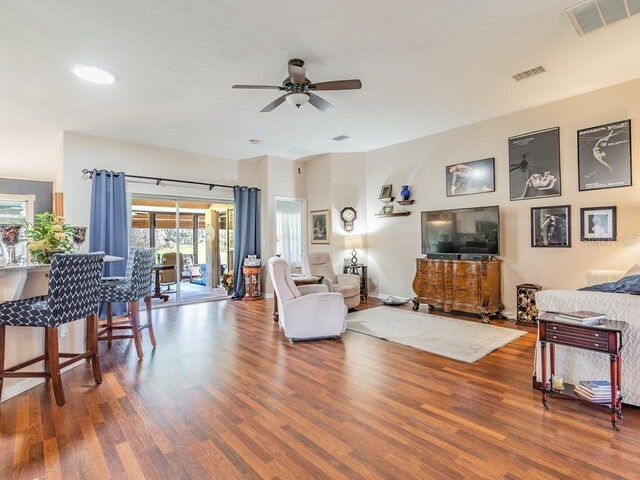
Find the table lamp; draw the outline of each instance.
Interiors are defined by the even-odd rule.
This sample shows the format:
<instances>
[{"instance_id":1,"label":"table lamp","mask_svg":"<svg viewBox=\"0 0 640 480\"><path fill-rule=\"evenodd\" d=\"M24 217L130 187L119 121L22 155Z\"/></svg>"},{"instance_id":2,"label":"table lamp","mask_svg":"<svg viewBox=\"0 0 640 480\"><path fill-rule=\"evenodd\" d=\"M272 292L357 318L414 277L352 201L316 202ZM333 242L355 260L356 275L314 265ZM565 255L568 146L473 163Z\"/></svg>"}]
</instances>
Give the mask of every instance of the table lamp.
<instances>
[{"instance_id":1,"label":"table lamp","mask_svg":"<svg viewBox=\"0 0 640 480\"><path fill-rule=\"evenodd\" d=\"M351 265L358 265L357 253L356 248L363 248L364 244L363 237L360 235L351 236L345 237L345 248L352 248L351 257Z\"/></svg>"}]
</instances>

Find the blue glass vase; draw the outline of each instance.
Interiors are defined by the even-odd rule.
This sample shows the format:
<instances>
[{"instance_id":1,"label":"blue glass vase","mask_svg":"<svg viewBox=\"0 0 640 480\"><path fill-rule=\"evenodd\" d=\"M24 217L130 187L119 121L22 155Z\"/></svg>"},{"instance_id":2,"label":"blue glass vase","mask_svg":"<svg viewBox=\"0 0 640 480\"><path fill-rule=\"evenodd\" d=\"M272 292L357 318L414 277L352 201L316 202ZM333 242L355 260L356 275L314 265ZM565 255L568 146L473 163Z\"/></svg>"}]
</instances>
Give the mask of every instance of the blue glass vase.
<instances>
[{"instance_id":1,"label":"blue glass vase","mask_svg":"<svg viewBox=\"0 0 640 480\"><path fill-rule=\"evenodd\" d=\"M409 185L402 185L400 193L400 195L403 201L409 200L411 193L409 189Z\"/></svg>"}]
</instances>

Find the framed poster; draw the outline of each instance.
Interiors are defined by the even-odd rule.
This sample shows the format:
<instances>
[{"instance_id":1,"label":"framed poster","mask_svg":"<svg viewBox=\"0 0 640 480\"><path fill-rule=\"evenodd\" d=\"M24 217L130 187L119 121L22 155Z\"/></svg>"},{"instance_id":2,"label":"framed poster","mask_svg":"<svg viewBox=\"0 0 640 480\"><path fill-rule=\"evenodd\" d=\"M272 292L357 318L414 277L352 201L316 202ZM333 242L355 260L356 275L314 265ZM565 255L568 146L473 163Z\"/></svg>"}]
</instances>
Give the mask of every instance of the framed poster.
<instances>
[{"instance_id":1,"label":"framed poster","mask_svg":"<svg viewBox=\"0 0 640 480\"><path fill-rule=\"evenodd\" d=\"M310 212L311 238L311 244L329 244L331 239L331 231L330 210L319 210Z\"/></svg>"},{"instance_id":2,"label":"framed poster","mask_svg":"<svg viewBox=\"0 0 640 480\"><path fill-rule=\"evenodd\" d=\"M570 210L570 205L563 205L561 206L539 207L531 207L531 247L571 247Z\"/></svg>"},{"instance_id":3,"label":"framed poster","mask_svg":"<svg viewBox=\"0 0 640 480\"><path fill-rule=\"evenodd\" d=\"M577 131L578 151L579 191L632 186L631 139L630 133L631 123L630 119Z\"/></svg>"},{"instance_id":4,"label":"framed poster","mask_svg":"<svg viewBox=\"0 0 640 480\"><path fill-rule=\"evenodd\" d=\"M485 159L449 165L446 168L446 193L447 197L489 192L495 191L494 157Z\"/></svg>"},{"instance_id":5,"label":"framed poster","mask_svg":"<svg viewBox=\"0 0 640 480\"><path fill-rule=\"evenodd\" d=\"M580 209L581 228L581 241L616 241L617 235L616 206L609 206L607 207L593 207Z\"/></svg>"},{"instance_id":6,"label":"framed poster","mask_svg":"<svg viewBox=\"0 0 640 480\"><path fill-rule=\"evenodd\" d=\"M509 138L509 158L510 172L509 176L510 194L510 200L520 200L534 198L561 196L559 133L559 127L538 131Z\"/></svg>"}]
</instances>

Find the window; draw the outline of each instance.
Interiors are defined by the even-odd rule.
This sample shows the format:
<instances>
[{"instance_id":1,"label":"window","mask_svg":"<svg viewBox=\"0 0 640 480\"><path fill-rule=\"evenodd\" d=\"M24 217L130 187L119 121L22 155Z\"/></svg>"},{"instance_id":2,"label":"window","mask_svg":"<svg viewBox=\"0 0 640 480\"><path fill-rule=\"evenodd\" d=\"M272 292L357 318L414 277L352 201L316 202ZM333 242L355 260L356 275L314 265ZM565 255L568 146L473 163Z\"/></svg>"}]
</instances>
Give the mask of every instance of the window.
<instances>
[{"instance_id":1,"label":"window","mask_svg":"<svg viewBox=\"0 0 640 480\"><path fill-rule=\"evenodd\" d=\"M288 262L291 268L299 266L301 262L301 255L305 242L304 215L306 208L303 200L289 199L280 198L276 200L275 204L276 234L276 255L279 255Z\"/></svg>"}]
</instances>

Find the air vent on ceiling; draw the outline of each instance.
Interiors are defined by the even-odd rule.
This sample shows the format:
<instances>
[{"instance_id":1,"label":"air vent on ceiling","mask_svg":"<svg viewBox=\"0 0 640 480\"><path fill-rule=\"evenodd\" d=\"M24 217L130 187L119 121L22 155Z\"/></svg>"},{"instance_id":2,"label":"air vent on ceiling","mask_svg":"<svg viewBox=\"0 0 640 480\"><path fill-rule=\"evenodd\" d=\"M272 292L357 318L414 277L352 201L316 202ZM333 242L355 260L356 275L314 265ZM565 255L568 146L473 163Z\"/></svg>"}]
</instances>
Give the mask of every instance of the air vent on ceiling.
<instances>
[{"instance_id":1,"label":"air vent on ceiling","mask_svg":"<svg viewBox=\"0 0 640 480\"><path fill-rule=\"evenodd\" d=\"M567 9L566 12L571 20L577 32L580 36L618 21L627 18L640 12L640 0L587 0Z\"/></svg>"},{"instance_id":2,"label":"air vent on ceiling","mask_svg":"<svg viewBox=\"0 0 640 480\"><path fill-rule=\"evenodd\" d=\"M333 140L339 142L347 139L351 137L344 135L339 135L341 136L334 137Z\"/></svg>"},{"instance_id":3,"label":"air vent on ceiling","mask_svg":"<svg viewBox=\"0 0 640 480\"><path fill-rule=\"evenodd\" d=\"M294 148L289 150L287 151L295 155L305 155L311 153L310 151L302 148Z\"/></svg>"},{"instance_id":4,"label":"air vent on ceiling","mask_svg":"<svg viewBox=\"0 0 640 480\"><path fill-rule=\"evenodd\" d=\"M539 66L521 72L511 76L517 81L520 81L524 79L544 73L546 70L543 66Z\"/></svg>"}]
</instances>

